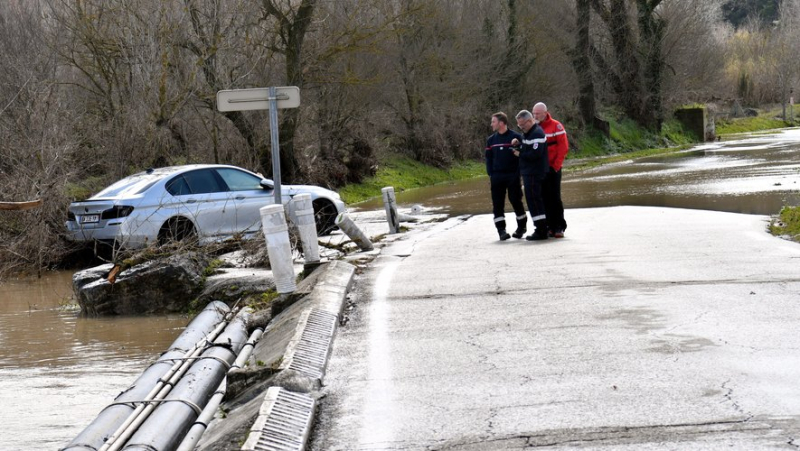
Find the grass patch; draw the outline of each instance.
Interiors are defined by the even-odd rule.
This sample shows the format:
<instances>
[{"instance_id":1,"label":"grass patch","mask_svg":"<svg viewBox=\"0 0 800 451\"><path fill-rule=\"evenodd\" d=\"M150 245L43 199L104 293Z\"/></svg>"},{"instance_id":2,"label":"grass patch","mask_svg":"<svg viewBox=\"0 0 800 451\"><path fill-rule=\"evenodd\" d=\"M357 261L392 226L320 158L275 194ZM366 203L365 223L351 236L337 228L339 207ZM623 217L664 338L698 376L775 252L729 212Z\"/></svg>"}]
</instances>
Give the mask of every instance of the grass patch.
<instances>
[{"instance_id":1,"label":"grass patch","mask_svg":"<svg viewBox=\"0 0 800 451\"><path fill-rule=\"evenodd\" d=\"M397 192L450 181L467 179L485 174L485 164L478 161L466 161L457 163L449 169L442 169L426 165L406 157L395 156L387 160L378 170L375 176L368 178L363 183L346 185L338 191L344 201L349 204L360 202L381 195L381 189L388 186L393 186Z\"/></svg>"},{"instance_id":2,"label":"grass patch","mask_svg":"<svg viewBox=\"0 0 800 451\"><path fill-rule=\"evenodd\" d=\"M264 310L270 307L273 301L280 296L278 292L274 289L267 291L256 297L251 298L249 303L247 305L256 311Z\"/></svg>"},{"instance_id":3,"label":"grass patch","mask_svg":"<svg viewBox=\"0 0 800 451\"><path fill-rule=\"evenodd\" d=\"M203 271L202 276L204 279L213 275L217 272L217 270L225 263L219 259L213 259L209 264Z\"/></svg>"},{"instance_id":4,"label":"grass patch","mask_svg":"<svg viewBox=\"0 0 800 451\"><path fill-rule=\"evenodd\" d=\"M610 131L608 138L601 133L593 130L576 136L574 147L568 155L568 160L580 160L567 165L570 170L580 170L630 159L677 152L686 149L696 142L694 137L685 130L678 121L673 119L665 122L660 133L653 133L637 125L634 121L624 118L616 119L612 117L609 121Z\"/></svg>"},{"instance_id":5,"label":"grass patch","mask_svg":"<svg viewBox=\"0 0 800 451\"><path fill-rule=\"evenodd\" d=\"M718 136L730 134L743 133L782 128L790 126L791 124L779 118L772 117L772 115L764 115L764 116L740 118L723 120L719 120L716 125L716 132Z\"/></svg>"},{"instance_id":6,"label":"grass patch","mask_svg":"<svg viewBox=\"0 0 800 451\"><path fill-rule=\"evenodd\" d=\"M769 232L776 236L787 236L793 241L800 242L800 207L783 207L780 212L777 218L774 218L769 225Z\"/></svg>"}]
</instances>

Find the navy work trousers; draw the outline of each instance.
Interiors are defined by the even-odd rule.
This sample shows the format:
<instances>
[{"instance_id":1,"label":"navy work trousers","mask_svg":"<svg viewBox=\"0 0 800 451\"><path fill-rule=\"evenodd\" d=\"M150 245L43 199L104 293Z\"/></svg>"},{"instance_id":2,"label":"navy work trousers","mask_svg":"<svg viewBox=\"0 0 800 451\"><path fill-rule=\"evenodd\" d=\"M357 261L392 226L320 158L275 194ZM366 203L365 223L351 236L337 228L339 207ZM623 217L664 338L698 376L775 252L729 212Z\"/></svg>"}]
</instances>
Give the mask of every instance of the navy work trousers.
<instances>
[{"instance_id":1,"label":"navy work trousers","mask_svg":"<svg viewBox=\"0 0 800 451\"><path fill-rule=\"evenodd\" d=\"M523 175L524 191L529 211L536 229L535 233L543 234L547 235L547 228L546 213L542 193L542 189L544 178L540 176L527 175Z\"/></svg>"},{"instance_id":2,"label":"navy work trousers","mask_svg":"<svg viewBox=\"0 0 800 451\"><path fill-rule=\"evenodd\" d=\"M515 212L518 225L518 227L521 221L524 226L526 219L525 212L522 200L522 189L520 183L520 179L518 174L495 174L490 177L494 220L498 231L503 231L506 229L505 214L505 203L506 195Z\"/></svg>"},{"instance_id":3,"label":"navy work trousers","mask_svg":"<svg viewBox=\"0 0 800 451\"><path fill-rule=\"evenodd\" d=\"M542 195L544 202L547 219L548 229L554 232L562 232L566 230L567 224L564 218L564 209L561 197L561 186L562 174L561 170L557 171L550 166L548 174L545 177L542 187Z\"/></svg>"}]
</instances>

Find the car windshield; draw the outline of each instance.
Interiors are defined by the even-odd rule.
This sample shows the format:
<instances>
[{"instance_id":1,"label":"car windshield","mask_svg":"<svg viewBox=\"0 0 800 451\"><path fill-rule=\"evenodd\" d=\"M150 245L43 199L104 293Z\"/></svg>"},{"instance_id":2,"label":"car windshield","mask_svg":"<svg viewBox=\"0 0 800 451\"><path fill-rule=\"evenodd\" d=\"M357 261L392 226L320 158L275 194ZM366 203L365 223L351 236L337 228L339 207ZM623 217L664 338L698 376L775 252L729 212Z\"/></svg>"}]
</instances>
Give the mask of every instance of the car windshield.
<instances>
[{"instance_id":1,"label":"car windshield","mask_svg":"<svg viewBox=\"0 0 800 451\"><path fill-rule=\"evenodd\" d=\"M162 173L149 173L144 172L132 175L116 182L93 196L93 198L108 198L121 197L136 194L140 194L149 188L165 175Z\"/></svg>"}]
</instances>

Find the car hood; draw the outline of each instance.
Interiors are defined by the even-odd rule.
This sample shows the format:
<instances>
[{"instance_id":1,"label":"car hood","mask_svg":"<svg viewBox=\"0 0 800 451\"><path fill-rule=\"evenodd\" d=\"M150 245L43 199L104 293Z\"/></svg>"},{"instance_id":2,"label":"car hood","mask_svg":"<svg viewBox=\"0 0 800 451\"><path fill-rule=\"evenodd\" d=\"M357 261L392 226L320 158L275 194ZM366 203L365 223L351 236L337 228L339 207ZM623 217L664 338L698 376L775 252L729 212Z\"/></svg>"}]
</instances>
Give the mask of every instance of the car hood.
<instances>
[{"instance_id":1,"label":"car hood","mask_svg":"<svg viewBox=\"0 0 800 451\"><path fill-rule=\"evenodd\" d=\"M322 196L328 197L339 198L338 193L318 186L310 185L287 185L283 187L290 195L294 195L300 193L311 193Z\"/></svg>"}]
</instances>

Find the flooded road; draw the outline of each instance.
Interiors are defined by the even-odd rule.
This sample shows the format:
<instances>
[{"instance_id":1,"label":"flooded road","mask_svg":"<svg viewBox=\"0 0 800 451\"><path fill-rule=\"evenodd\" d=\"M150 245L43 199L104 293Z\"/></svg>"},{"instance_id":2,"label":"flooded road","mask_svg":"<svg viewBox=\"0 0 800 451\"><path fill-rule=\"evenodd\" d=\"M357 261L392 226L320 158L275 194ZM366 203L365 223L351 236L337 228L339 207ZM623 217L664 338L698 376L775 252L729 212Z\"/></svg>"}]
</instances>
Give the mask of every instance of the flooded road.
<instances>
[{"instance_id":1,"label":"flooded road","mask_svg":"<svg viewBox=\"0 0 800 451\"><path fill-rule=\"evenodd\" d=\"M76 310L64 309L71 295L71 272L57 272L38 279L13 281L0 285L0 406L0 421L4 426L0 439L0 450L57 449L73 438L121 391L181 333L189 318L178 316L90 319L78 318ZM563 195L566 209L619 205L651 205L768 215L777 213L782 206L800 204L800 130L796 129L738 140L702 145L681 153L609 165L590 170L564 173ZM491 211L488 180L484 178L398 193L398 202L406 206L420 204L441 209L451 214L484 214ZM383 209L378 199L358 205L358 209Z\"/></svg>"},{"instance_id":2,"label":"flooded road","mask_svg":"<svg viewBox=\"0 0 800 451\"><path fill-rule=\"evenodd\" d=\"M624 205L643 206L660 206L767 215L778 213L783 205L800 205L800 128L737 140L704 144L680 153L612 164L585 171L565 171L562 186L565 209ZM491 212L488 178L482 177L466 181L407 191L397 195L398 203L404 206L416 204L438 208L450 214L483 214ZM359 209L382 208L380 198L358 205Z\"/></svg>"},{"instance_id":3,"label":"flooded road","mask_svg":"<svg viewBox=\"0 0 800 451\"><path fill-rule=\"evenodd\" d=\"M71 282L72 272L45 273L43 278L11 281L0 285L0 407L0 424L4 425L0 437L0 450L60 449L73 438L121 391L128 387L143 369L170 345L189 320L184 316L147 317L90 319L77 317L77 311L66 307L72 294Z\"/></svg>"}]
</instances>

